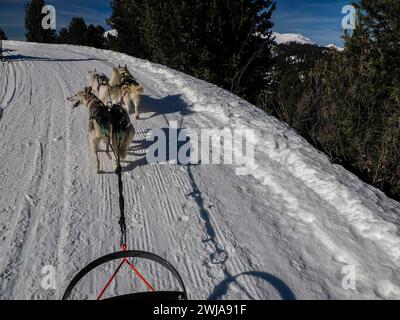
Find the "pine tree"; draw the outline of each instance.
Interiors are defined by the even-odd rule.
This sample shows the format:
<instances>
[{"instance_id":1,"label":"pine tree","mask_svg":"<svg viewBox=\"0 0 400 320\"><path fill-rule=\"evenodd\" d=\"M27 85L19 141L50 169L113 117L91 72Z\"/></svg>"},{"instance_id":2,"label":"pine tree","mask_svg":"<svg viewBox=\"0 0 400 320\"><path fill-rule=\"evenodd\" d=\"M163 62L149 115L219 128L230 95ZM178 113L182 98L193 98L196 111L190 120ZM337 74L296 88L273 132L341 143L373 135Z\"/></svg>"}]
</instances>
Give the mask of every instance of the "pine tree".
<instances>
[{"instance_id":1,"label":"pine tree","mask_svg":"<svg viewBox=\"0 0 400 320\"><path fill-rule=\"evenodd\" d=\"M7 38L4 31L1 28L0 31L0 58L4 57L3 56L3 42L1 41L6 40L7 40Z\"/></svg>"},{"instance_id":2,"label":"pine tree","mask_svg":"<svg viewBox=\"0 0 400 320\"><path fill-rule=\"evenodd\" d=\"M57 39L57 43L62 44L71 44L71 41L69 35L68 28L64 27L62 28L61 28L58 34Z\"/></svg>"},{"instance_id":3,"label":"pine tree","mask_svg":"<svg viewBox=\"0 0 400 320\"><path fill-rule=\"evenodd\" d=\"M7 38L5 33L1 28L0 30L0 40L7 40Z\"/></svg>"},{"instance_id":4,"label":"pine tree","mask_svg":"<svg viewBox=\"0 0 400 320\"><path fill-rule=\"evenodd\" d=\"M265 95L265 101L261 106L266 110L285 122L302 134L307 134L307 126L303 127L308 116L300 107L299 102L308 85L311 73L316 64L329 50L314 45L306 44L290 43L277 45L274 49L274 61L272 70L268 72L269 82L268 90Z\"/></svg>"},{"instance_id":5,"label":"pine tree","mask_svg":"<svg viewBox=\"0 0 400 320\"><path fill-rule=\"evenodd\" d=\"M118 32L118 37L115 39L111 39L110 45L114 50L124 52L139 57L145 57L141 52L143 47L140 41L141 37L139 29L141 23L140 19L145 18L139 14L139 8L134 1L130 2L122 0L112 0L111 6L112 10L112 14L108 21L109 25Z\"/></svg>"},{"instance_id":6,"label":"pine tree","mask_svg":"<svg viewBox=\"0 0 400 320\"><path fill-rule=\"evenodd\" d=\"M95 26L91 24L90 24L87 29L85 46L88 46L96 48L105 48L105 41L104 36L105 30L101 25Z\"/></svg>"},{"instance_id":7,"label":"pine tree","mask_svg":"<svg viewBox=\"0 0 400 320\"><path fill-rule=\"evenodd\" d=\"M61 29L57 38L57 42L61 44L67 44L87 46L98 48L105 48L104 28L100 25L96 26L92 25L87 26L83 18L79 17L73 17L70 22L68 26Z\"/></svg>"},{"instance_id":8,"label":"pine tree","mask_svg":"<svg viewBox=\"0 0 400 320\"><path fill-rule=\"evenodd\" d=\"M112 46L115 49L168 66L214 83L255 102L266 85L265 78L265 72L270 67L269 48L271 41L271 15L275 8L275 4L270 0L232 0L222 1L214 0L190 1L172 0L168 1L150 0L113 0L112 5L113 13L109 20L110 26L118 31L118 38Z\"/></svg>"},{"instance_id":9,"label":"pine tree","mask_svg":"<svg viewBox=\"0 0 400 320\"><path fill-rule=\"evenodd\" d=\"M358 4L356 5L360 12L361 28L369 33L371 41L373 42L375 47L379 50L381 67L386 71L391 70L390 74L395 75L398 80L400 77L400 58L398 54L400 47L400 2L396 0L363 0Z\"/></svg>"},{"instance_id":10,"label":"pine tree","mask_svg":"<svg viewBox=\"0 0 400 320\"><path fill-rule=\"evenodd\" d=\"M45 5L44 0L32 0L25 5L25 26L27 31L26 36L27 41L29 42L50 43L54 43L56 39L56 31L51 29L42 29L42 20L46 14L42 14L42 9Z\"/></svg>"},{"instance_id":11,"label":"pine tree","mask_svg":"<svg viewBox=\"0 0 400 320\"><path fill-rule=\"evenodd\" d=\"M311 115L308 124L309 138L334 159L338 159L342 164L396 199L400 199L400 63L397 53L400 49L399 18L400 2L392 0L361 0L357 5L359 17L357 27L351 35L345 34L345 51L341 53L332 52L323 58L316 66L310 86L301 99L302 110Z\"/></svg>"},{"instance_id":12,"label":"pine tree","mask_svg":"<svg viewBox=\"0 0 400 320\"><path fill-rule=\"evenodd\" d=\"M70 44L79 45L84 45L86 44L88 28L83 18L79 17L73 17L70 22L68 28L68 36L69 42Z\"/></svg>"},{"instance_id":13,"label":"pine tree","mask_svg":"<svg viewBox=\"0 0 400 320\"><path fill-rule=\"evenodd\" d=\"M272 43L271 31L272 25L271 18L272 14L275 9L275 5L272 1L260 0L253 1L239 0L219 1L215 0L210 3L206 17L207 45L207 50L211 53L213 73L216 73L218 78L216 82L225 88L253 102L257 102L259 94L266 86L265 75L270 67L270 47Z\"/></svg>"}]
</instances>

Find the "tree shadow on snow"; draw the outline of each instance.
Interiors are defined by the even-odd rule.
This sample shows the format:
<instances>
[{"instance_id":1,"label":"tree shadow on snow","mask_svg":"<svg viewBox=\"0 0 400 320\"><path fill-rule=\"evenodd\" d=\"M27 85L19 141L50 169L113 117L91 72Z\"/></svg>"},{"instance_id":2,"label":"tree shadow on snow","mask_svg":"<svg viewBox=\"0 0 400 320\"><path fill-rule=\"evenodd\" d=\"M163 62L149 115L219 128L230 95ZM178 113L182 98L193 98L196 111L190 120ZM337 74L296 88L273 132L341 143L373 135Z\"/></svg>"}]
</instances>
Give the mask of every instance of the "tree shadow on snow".
<instances>
[{"instance_id":1,"label":"tree shadow on snow","mask_svg":"<svg viewBox=\"0 0 400 320\"><path fill-rule=\"evenodd\" d=\"M37 57L18 54L11 54L13 55L9 55L3 56L9 61L33 61L54 62L70 62L89 61L107 61L103 59L90 58L62 59L43 57Z\"/></svg>"}]
</instances>

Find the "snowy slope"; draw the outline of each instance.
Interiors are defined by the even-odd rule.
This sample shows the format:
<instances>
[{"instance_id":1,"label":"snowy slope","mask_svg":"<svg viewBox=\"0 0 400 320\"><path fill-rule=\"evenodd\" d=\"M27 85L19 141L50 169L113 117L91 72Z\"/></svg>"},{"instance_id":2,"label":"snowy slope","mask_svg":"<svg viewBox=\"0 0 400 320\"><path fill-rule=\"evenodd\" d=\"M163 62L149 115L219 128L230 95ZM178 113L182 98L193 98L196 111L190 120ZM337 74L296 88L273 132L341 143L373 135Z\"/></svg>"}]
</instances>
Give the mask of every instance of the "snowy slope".
<instances>
[{"instance_id":1,"label":"snowy slope","mask_svg":"<svg viewBox=\"0 0 400 320\"><path fill-rule=\"evenodd\" d=\"M317 45L315 42L308 38L300 34L287 33L283 34L275 32L273 32L273 37L274 35L276 44L284 44L295 43L304 44Z\"/></svg>"},{"instance_id":2,"label":"snowy slope","mask_svg":"<svg viewBox=\"0 0 400 320\"><path fill-rule=\"evenodd\" d=\"M96 69L109 75L112 64L127 64L145 89L143 120L133 122L138 132L133 142L124 176L130 248L152 251L170 260L181 272L191 299L277 299L286 298L309 299L387 299L400 298L400 240L398 227L400 222L400 204L389 199L379 191L365 184L341 167L330 163L328 159L282 123L237 97L217 87L164 67L117 53L81 47L31 44L7 41L4 46L13 62L0 64L0 107L4 109L0 129L0 299L59 299L69 281L79 269L94 259L118 249L119 232L115 174L95 175L92 157L88 151L87 112L83 107L73 111L65 99L86 85L85 70ZM169 121L178 121L179 126L197 131L203 128L251 128L255 130L255 165L250 176L237 176L233 165L201 165L145 164L146 134L151 128L167 128ZM41 287L42 267L51 264L57 271L56 290L46 290ZM342 288L343 269L350 265L356 268L356 290L346 290ZM169 286L170 279L155 268L141 270L147 275L156 273L154 286ZM85 293L98 292L100 283L94 279L80 290ZM114 166L102 154L102 166L111 173ZM119 291L116 285L110 293Z\"/></svg>"}]
</instances>

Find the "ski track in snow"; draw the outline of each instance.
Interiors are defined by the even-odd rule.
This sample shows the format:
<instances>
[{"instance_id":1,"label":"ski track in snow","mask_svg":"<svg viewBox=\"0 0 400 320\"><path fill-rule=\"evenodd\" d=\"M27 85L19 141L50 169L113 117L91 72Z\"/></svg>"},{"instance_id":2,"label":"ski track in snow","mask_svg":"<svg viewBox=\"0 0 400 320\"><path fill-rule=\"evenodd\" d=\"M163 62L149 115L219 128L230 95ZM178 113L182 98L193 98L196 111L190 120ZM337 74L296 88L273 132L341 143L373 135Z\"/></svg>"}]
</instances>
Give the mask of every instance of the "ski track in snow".
<instances>
[{"instance_id":1,"label":"ski track in snow","mask_svg":"<svg viewBox=\"0 0 400 320\"><path fill-rule=\"evenodd\" d=\"M190 299L400 299L400 239L398 229L400 221L400 205L329 160L283 124L230 93L214 86L162 66L114 52L82 47L32 44L6 41L4 45L13 61L0 64L0 108L4 111L0 123L0 289L0 299L60 299L69 280L83 267L96 258L119 249L117 181L113 173L114 164L101 153L103 175L94 175L94 161L89 149L87 126L87 111L82 107L73 111L65 99L86 86L86 71L96 69L110 75L112 65L126 64L145 89L142 119L134 122L136 133L125 164L124 179L129 248L153 252L171 261L183 277ZM167 128L170 121L177 121L180 127L198 131L203 128L251 128L255 130L255 165L250 176L237 176L233 165L199 165L147 164L145 156L147 147L146 135L152 128ZM145 267L138 262L141 270L156 287L175 289L170 275L152 265ZM93 298L111 269L107 268L86 283L80 292L84 296ZM47 265L54 266L57 272L55 290L42 289L42 268ZM356 290L342 289L343 266L356 266ZM117 283L110 288L109 295L118 292L125 286Z\"/></svg>"}]
</instances>

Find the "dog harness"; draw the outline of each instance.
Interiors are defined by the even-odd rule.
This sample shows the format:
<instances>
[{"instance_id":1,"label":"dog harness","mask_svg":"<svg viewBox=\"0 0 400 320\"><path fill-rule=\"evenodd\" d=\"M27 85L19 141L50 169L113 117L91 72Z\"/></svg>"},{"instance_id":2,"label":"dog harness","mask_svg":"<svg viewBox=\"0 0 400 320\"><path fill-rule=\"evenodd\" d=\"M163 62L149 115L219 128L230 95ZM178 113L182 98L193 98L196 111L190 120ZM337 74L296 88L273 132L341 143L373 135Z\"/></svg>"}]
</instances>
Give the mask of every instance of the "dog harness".
<instances>
[{"instance_id":1,"label":"dog harness","mask_svg":"<svg viewBox=\"0 0 400 320\"><path fill-rule=\"evenodd\" d=\"M97 89L98 93L100 88L102 86L108 86L108 80L107 76L106 76L103 74L98 74L96 75L95 76L95 77L98 83Z\"/></svg>"},{"instance_id":2,"label":"dog harness","mask_svg":"<svg viewBox=\"0 0 400 320\"><path fill-rule=\"evenodd\" d=\"M131 85L132 84L136 86L139 86L139 84L132 76L126 75L121 77L121 86L127 85Z\"/></svg>"},{"instance_id":3,"label":"dog harness","mask_svg":"<svg viewBox=\"0 0 400 320\"><path fill-rule=\"evenodd\" d=\"M111 115L108 109L102 105L101 101L97 99L93 99L94 104L90 107L89 112L89 120L94 120L98 123L99 127L100 125L101 133L106 136L110 136L110 129Z\"/></svg>"}]
</instances>

